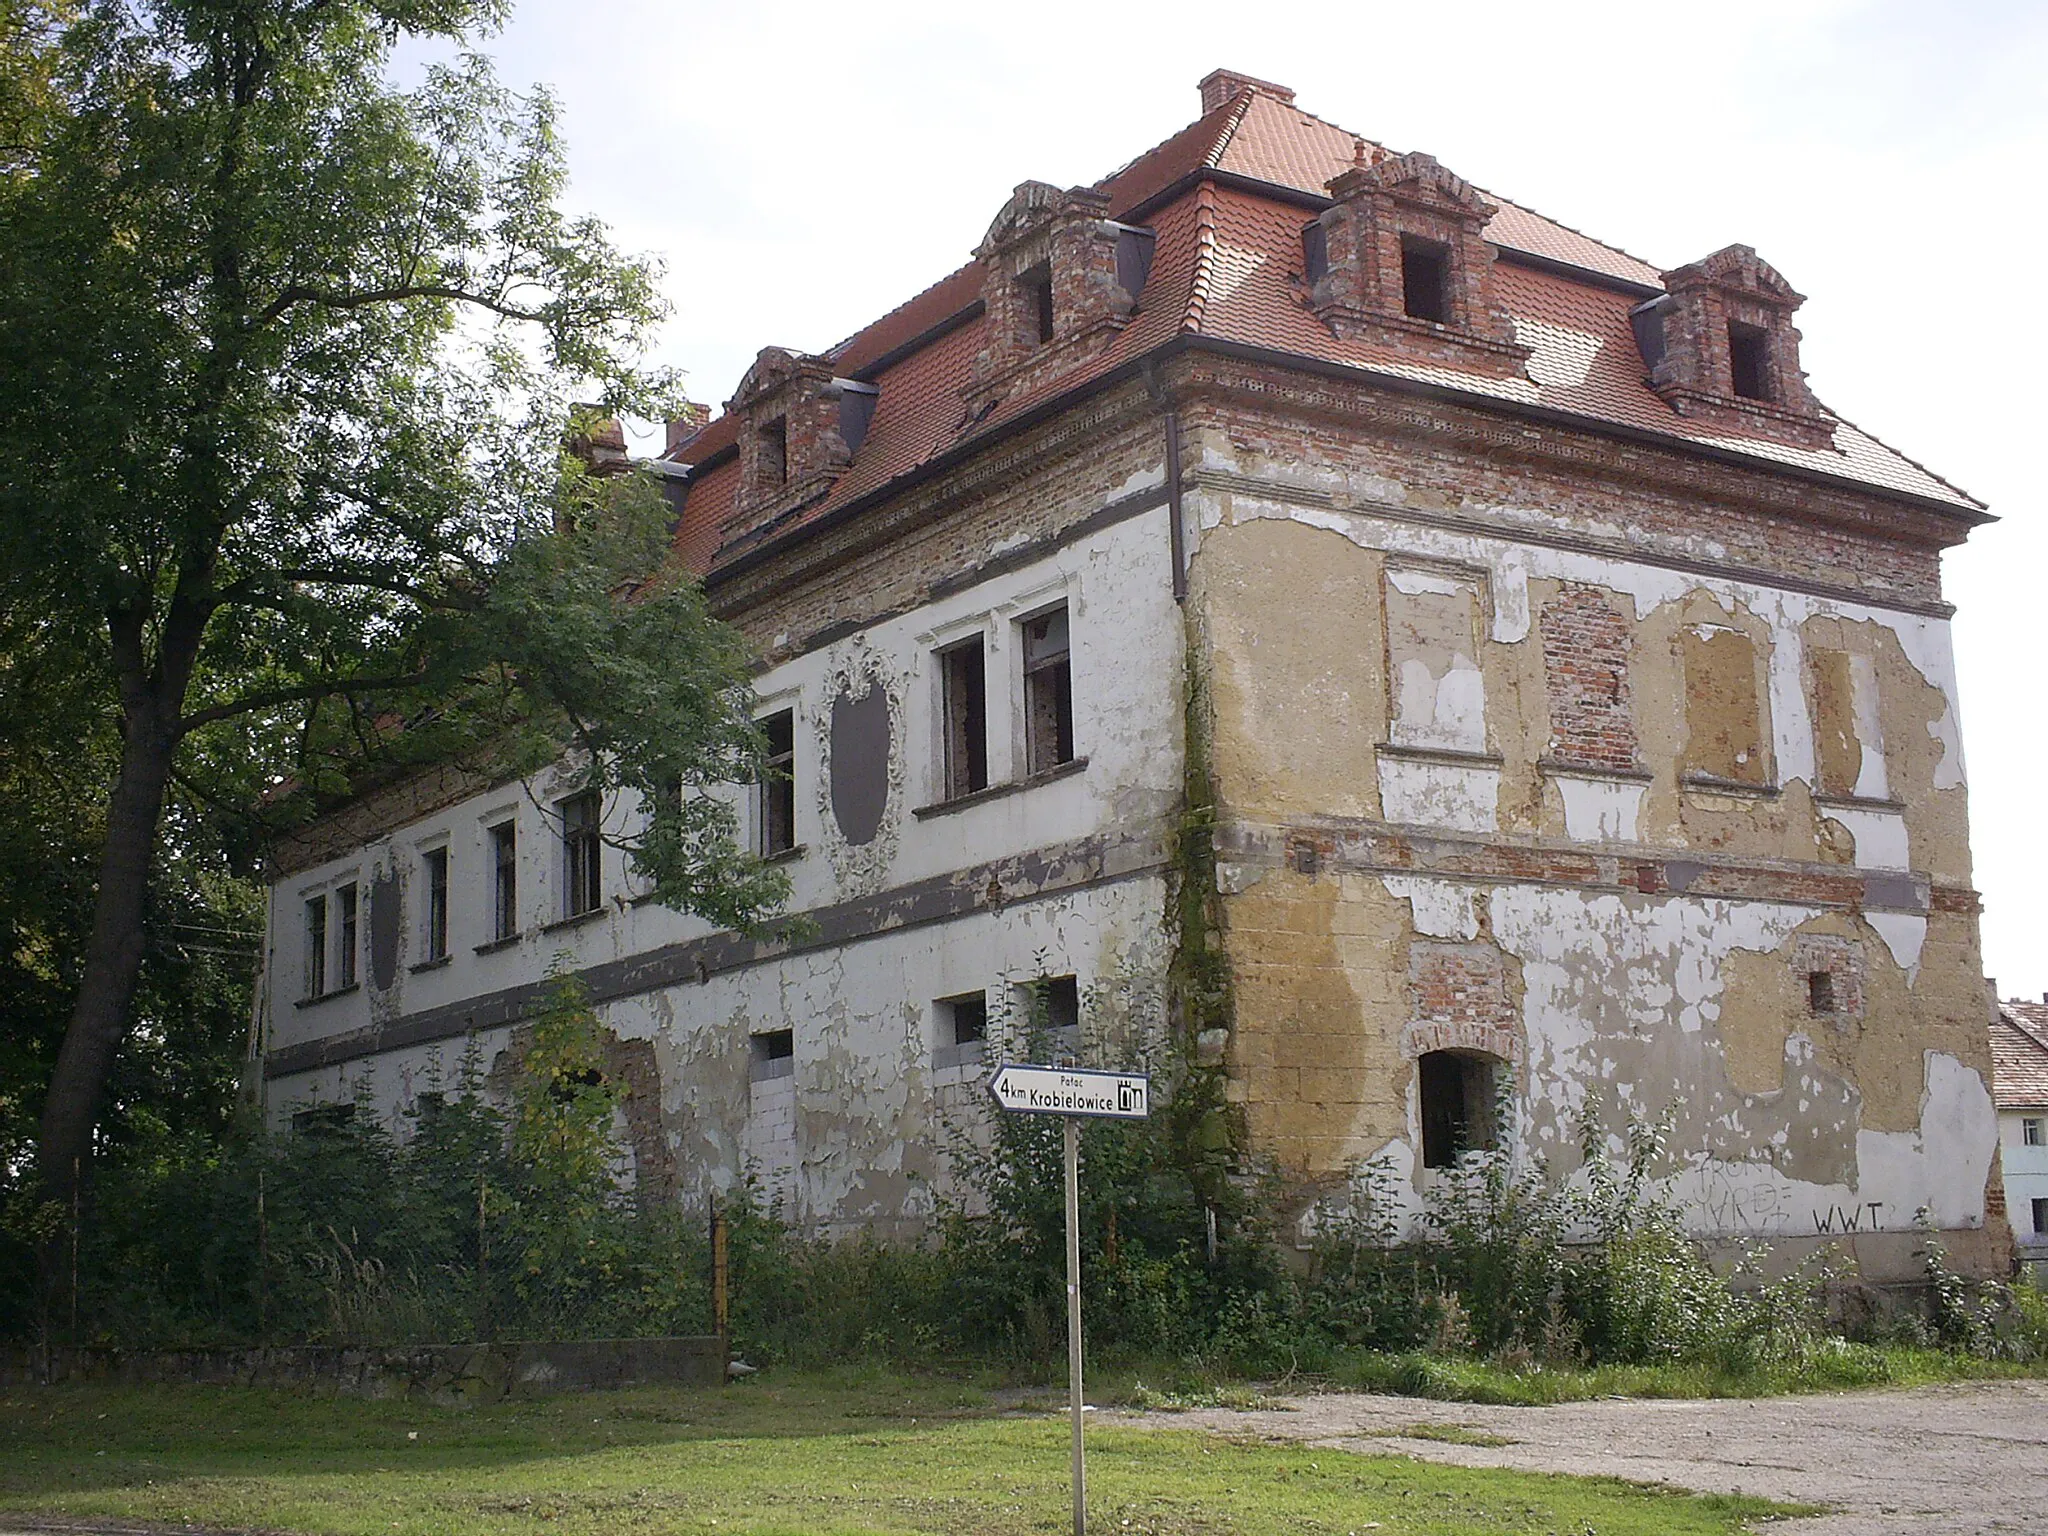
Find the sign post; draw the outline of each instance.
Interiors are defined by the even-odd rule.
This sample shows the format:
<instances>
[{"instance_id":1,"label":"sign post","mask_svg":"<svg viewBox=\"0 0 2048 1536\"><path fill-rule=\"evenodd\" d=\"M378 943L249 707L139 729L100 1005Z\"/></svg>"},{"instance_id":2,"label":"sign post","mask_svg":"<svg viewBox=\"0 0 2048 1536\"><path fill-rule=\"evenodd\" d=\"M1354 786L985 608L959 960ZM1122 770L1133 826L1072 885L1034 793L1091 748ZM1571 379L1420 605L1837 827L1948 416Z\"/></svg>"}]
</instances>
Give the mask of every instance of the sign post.
<instances>
[{"instance_id":1,"label":"sign post","mask_svg":"<svg viewBox=\"0 0 2048 1536\"><path fill-rule=\"evenodd\" d=\"M990 1093L1004 1112L1057 1114L1063 1118L1069 1373L1072 1435L1073 1536L1085 1536L1086 1502L1078 1180L1079 1118L1144 1119L1149 1113L1149 1079L1144 1075L1005 1064L989 1082Z\"/></svg>"}]
</instances>

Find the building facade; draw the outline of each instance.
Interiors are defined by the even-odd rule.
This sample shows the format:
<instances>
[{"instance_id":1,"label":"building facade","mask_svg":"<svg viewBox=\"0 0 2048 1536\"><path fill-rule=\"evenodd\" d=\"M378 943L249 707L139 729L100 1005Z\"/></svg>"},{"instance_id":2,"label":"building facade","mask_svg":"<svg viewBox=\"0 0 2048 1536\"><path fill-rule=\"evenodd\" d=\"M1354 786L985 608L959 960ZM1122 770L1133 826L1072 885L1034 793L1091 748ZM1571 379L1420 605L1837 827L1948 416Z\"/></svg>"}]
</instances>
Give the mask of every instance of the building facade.
<instances>
[{"instance_id":1,"label":"building facade","mask_svg":"<svg viewBox=\"0 0 2048 1536\"><path fill-rule=\"evenodd\" d=\"M2000 1154L2005 1202L2020 1261L2032 1265L2036 1274L2048 1273L2048 996L2038 1003L2008 1001L2000 1004L1991 1029L1994 1070L1994 1096L1998 1115Z\"/></svg>"},{"instance_id":2,"label":"building facade","mask_svg":"<svg viewBox=\"0 0 2048 1536\"><path fill-rule=\"evenodd\" d=\"M1673 1188L1702 1237L1847 1246L1872 1280L1906 1276L1923 1208L1969 1269L2005 1266L1988 1028L1940 553L1988 518L1977 502L1820 406L1801 372L1794 289L1746 246L1663 271L1468 184L1423 153L1395 154L1299 110L1286 89L1218 70L1195 122L1092 187L1018 186L963 268L827 353L765 349L716 420L677 423L662 462L678 506L677 555L758 650L760 718L787 778L736 793L761 856L785 861L810 932L795 944L756 944L639 901L611 832L639 814L536 783L485 788L429 774L359 799L276 851L260 1049L272 1117L358 1100L387 1115L510 1052L550 964L579 971L601 1004L641 1177L693 1199L753 1172L796 1216L830 1230L915 1231L998 1043L1029 1008L1106 1061L1180 1039L1224 1083L1239 1152L1280 1168L1304 1231L1366 1164L1408 1206L1464 1151L1501 1145L1570 1169L1588 1116L1619 1135L1630 1112L1673 1116ZM1171 980L1192 945L1221 948L1229 986L1195 1006Z\"/></svg>"}]
</instances>

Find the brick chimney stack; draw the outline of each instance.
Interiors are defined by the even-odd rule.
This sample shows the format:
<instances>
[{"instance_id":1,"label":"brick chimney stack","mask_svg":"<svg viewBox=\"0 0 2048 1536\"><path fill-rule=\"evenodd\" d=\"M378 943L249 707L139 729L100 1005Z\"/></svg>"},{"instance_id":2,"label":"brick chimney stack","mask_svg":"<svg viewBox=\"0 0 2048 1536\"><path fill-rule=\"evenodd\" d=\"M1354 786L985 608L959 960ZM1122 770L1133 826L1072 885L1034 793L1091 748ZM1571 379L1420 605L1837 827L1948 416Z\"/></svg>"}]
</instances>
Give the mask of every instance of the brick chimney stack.
<instances>
[{"instance_id":1,"label":"brick chimney stack","mask_svg":"<svg viewBox=\"0 0 2048 1536\"><path fill-rule=\"evenodd\" d=\"M1202 111L1205 116L1233 100L1244 91L1251 90L1285 103L1292 103L1295 94L1292 89L1230 70L1219 69L1212 72L1199 83Z\"/></svg>"},{"instance_id":2,"label":"brick chimney stack","mask_svg":"<svg viewBox=\"0 0 2048 1536\"><path fill-rule=\"evenodd\" d=\"M685 400L678 415L666 422L664 452L671 452L698 432L706 425L710 417L709 405Z\"/></svg>"}]
</instances>

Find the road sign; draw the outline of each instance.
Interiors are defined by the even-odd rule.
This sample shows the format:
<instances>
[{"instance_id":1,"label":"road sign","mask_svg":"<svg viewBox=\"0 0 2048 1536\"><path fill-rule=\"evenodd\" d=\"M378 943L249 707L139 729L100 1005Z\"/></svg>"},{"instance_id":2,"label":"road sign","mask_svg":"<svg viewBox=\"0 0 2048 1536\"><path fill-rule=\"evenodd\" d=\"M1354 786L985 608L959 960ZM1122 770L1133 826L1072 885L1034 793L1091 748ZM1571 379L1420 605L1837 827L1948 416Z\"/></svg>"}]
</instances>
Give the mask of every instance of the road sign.
<instances>
[{"instance_id":1,"label":"road sign","mask_svg":"<svg viewBox=\"0 0 2048 1536\"><path fill-rule=\"evenodd\" d=\"M1005 1064L987 1085L998 1106L1006 1112L1054 1114L1063 1120L1073 1506L1073 1536L1085 1536L1086 1500L1083 1412L1078 1176L1078 1118L1144 1119L1150 1110L1148 1076L1077 1069Z\"/></svg>"},{"instance_id":2,"label":"road sign","mask_svg":"<svg viewBox=\"0 0 2048 1536\"><path fill-rule=\"evenodd\" d=\"M1000 1108L1008 1112L1123 1119L1146 1119L1149 1107L1149 1081L1146 1075L1007 1064L989 1081L989 1090Z\"/></svg>"}]
</instances>

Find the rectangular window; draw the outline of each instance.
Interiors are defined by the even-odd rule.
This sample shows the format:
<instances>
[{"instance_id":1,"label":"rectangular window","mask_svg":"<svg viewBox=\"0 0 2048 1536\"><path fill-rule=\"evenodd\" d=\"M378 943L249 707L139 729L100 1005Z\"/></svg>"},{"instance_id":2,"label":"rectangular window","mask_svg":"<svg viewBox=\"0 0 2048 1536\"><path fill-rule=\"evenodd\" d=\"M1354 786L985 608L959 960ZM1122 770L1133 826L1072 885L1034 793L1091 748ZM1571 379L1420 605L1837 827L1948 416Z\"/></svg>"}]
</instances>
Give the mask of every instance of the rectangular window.
<instances>
[{"instance_id":1,"label":"rectangular window","mask_svg":"<svg viewBox=\"0 0 2048 1536\"><path fill-rule=\"evenodd\" d=\"M1077 976L1065 975L1040 977L1016 987L1017 1006L1027 1034L1027 1045L1042 1045L1053 1059L1077 1054L1080 1048L1080 996Z\"/></svg>"},{"instance_id":2,"label":"rectangular window","mask_svg":"<svg viewBox=\"0 0 2048 1536\"><path fill-rule=\"evenodd\" d=\"M1732 393L1739 397L1761 401L1769 400L1768 354L1766 333L1761 327L1730 321L1728 330Z\"/></svg>"},{"instance_id":3,"label":"rectangular window","mask_svg":"<svg viewBox=\"0 0 2048 1536\"><path fill-rule=\"evenodd\" d=\"M988 788L986 666L982 636L939 651L944 782L942 799L951 799Z\"/></svg>"},{"instance_id":4,"label":"rectangular window","mask_svg":"<svg viewBox=\"0 0 2048 1536\"><path fill-rule=\"evenodd\" d=\"M750 1037L750 1077L754 1083L793 1076L793 1031L788 1029L756 1033Z\"/></svg>"},{"instance_id":5,"label":"rectangular window","mask_svg":"<svg viewBox=\"0 0 2048 1536\"><path fill-rule=\"evenodd\" d=\"M425 901L423 944L424 958L429 961L441 959L448 955L448 851L445 847L425 851L422 855Z\"/></svg>"},{"instance_id":6,"label":"rectangular window","mask_svg":"<svg viewBox=\"0 0 2048 1536\"><path fill-rule=\"evenodd\" d=\"M2022 1145L2037 1147L2048 1145L2048 1118L2038 1117L2027 1117L2022 1119Z\"/></svg>"},{"instance_id":7,"label":"rectangular window","mask_svg":"<svg viewBox=\"0 0 2048 1536\"><path fill-rule=\"evenodd\" d=\"M294 1112L291 1118L291 1127L294 1134L315 1135L334 1135L345 1129L355 1117L357 1107L352 1103L316 1105Z\"/></svg>"},{"instance_id":8,"label":"rectangular window","mask_svg":"<svg viewBox=\"0 0 2048 1536\"><path fill-rule=\"evenodd\" d=\"M507 821L493 826L488 831L491 855L492 881L492 941L505 941L518 934L518 884L516 830L514 822Z\"/></svg>"},{"instance_id":9,"label":"rectangular window","mask_svg":"<svg viewBox=\"0 0 2048 1536\"><path fill-rule=\"evenodd\" d=\"M311 999L320 997L326 992L327 930L327 913L325 894L307 899L305 903L305 997Z\"/></svg>"},{"instance_id":10,"label":"rectangular window","mask_svg":"<svg viewBox=\"0 0 2048 1536\"><path fill-rule=\"evenodd\" d=\"M564 874L564 917L572 917L595 911L601 903L601 813L598 792L589 790L559 802Z\"/></svg>"},{"instance_id":11,"label":"rectangular window","mask_svg":"<svg viewBox=\"0 0 2048 1536\"><path fill-rule=\"evenodd\" d=\"M358 888L353 882L338 888L335 893L336 903L337 950L335 972L335 982L337 990L351 988L357 984L358 926Z\"/></svg>"},{"instance_id":12,"label":"rectangular window","mask_svg":"<svg viewBox=\"0 0 2048 1536\"><path fill-rule=\"evenodd\" d=\"M1807 974L1809 1013L1816 1017L1832 1016L1836 1010L1834 979L1830 972L1817 971Z\"/></svg>"},{"instance_id":13,"label":"rectangular window","mask_svg":"<svg viewBox=\"0 0 2048 1536\"><path fill-rule=\"evenodd\" d=\"M1026 774L1038 774L1075 759L1075 748L1068 610L1064 605L1021 623L1024 682Z\"/></svg>"},{"instance_id":14,"label":"rectangular window","mask_svg":"<svg viewBox=\"0 0 2048 1536\"><path fill-rule=\"evenodd\" d=\"M787 418L777 418L762 426L757 432L757 481L762 488L771 489L783 486L787 480Z\"/></svg>"},{"instance_id":15,"label":"rectangular window","mask_svg":"<svg viewBox=\"0 0 2048 1536\"><path fill-rule=\"evenodd\" d=\"M935 1069L972 1065L982 1061L987 1034L988 1011L985 991L978 991L938 1000L934 1005L936 1034L933 1063Z\"/></svg>"},{"instance_id":16,"label":"rectangular window","mask_svg":"<svg viewBox=\"0 0 2048 1536\"><path fill-rule=\"evenodd\" d=\"M1017 282L1022 295L1027 340L1034 345L1043 345L1053 340L1055 333L1054 292L1049 264L1042 264L1018 276Z\"/></svg>"},{"instance_id":17,"label":"rectangular window","mask_svg":"<svg viewBox=\"0 0 2048 1536\"><path fill-rule=\"evenodd\" d=\"M760 721L766 749L763 777L757 787L758 851L764 858L795 848L794 712L786 709Z\"/></svg>"},{"instance_id":18,"label":"rectangular window","mask_svg":"<svg viewBox=\"0 0 2048 1536\"><path fill-rule=\"evenodd\" d=\"M2035 1197L2031 1201L2032 1228L2035 1235L2048 1235L2048 1198Z\"/></svg>"},{"instance_id":19,"label":"rectangular window","mask_svg":"<svg viewBox=\"0 0 2048 1536\"><path fill-rule=\"evenodd\" d=\"M1403 294L1404 309L1408 316L1438 323L1448 322L1448 284L1450 260L1448 247L1440 242L1404 235L1401 239Z\"/></svg>"},{"instance_id":20,"label":"rectangular window","mask_svg":"<svg viewBox=\"0 0 2048 1536\"><path fill-rule=\"evenodd\" d=\"M1705 626L1684 630L1682 648L1687 738L1683 764L1686 774L1763 787L1769 783L1764 721L1756 651L1749 636L1734 630Z\"/></svg>"}]
</instances>

